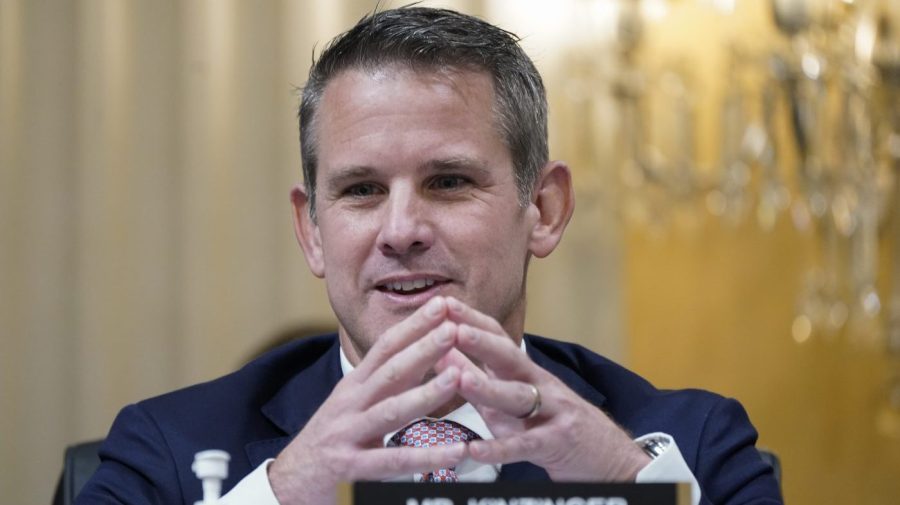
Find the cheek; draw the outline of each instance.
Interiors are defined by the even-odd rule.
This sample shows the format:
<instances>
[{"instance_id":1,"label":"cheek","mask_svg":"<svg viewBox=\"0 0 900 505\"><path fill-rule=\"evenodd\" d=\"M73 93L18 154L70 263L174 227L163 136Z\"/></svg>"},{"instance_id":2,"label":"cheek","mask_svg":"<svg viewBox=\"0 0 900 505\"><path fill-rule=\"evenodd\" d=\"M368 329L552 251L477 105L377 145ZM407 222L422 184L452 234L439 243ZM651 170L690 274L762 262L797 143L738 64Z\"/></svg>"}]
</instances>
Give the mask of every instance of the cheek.
<instances>
[{"instance_id":1,"label":"cheek","mask_svg":"<svg viewBox=\"0 0 900 505\"><path fill-rule=\"evenodd\" d=\"M335 220L328 223L326 230L322 235L322 245L326 279L330 276L334 278L351 277L362 268L363 264L371 254L375 233L360 220L347 219L349 220Z\"/></svg>"},{"instance_id":2,"label":"cheek","mask_svg":"<svg viewBox=\"0 0 900 505\"><path fill-rule=\"evenodd\" d=\"M341 257L345 259L365 254L372 245L378 232L377 220L365 214L346 213L338 217L333 217L321 225L323 246L335 257Z\"/></svg>"},{"instance_id":3,"label":"cheek","mask_svg":"<svg viewBox=\"0 0 900 505\"><path fill-rule=\"evenodd\" d=\"M483 275L501 279L505 275L510 275L511 271L522 268L528 245L528 236L525 222L519 213L500 220L496 214L490 218L483 216L472 216L467 220L468 225L459 230L457 244L461 248L457 253L466 258L472 270L484 270Z\"/></svg>"}]
</instances>

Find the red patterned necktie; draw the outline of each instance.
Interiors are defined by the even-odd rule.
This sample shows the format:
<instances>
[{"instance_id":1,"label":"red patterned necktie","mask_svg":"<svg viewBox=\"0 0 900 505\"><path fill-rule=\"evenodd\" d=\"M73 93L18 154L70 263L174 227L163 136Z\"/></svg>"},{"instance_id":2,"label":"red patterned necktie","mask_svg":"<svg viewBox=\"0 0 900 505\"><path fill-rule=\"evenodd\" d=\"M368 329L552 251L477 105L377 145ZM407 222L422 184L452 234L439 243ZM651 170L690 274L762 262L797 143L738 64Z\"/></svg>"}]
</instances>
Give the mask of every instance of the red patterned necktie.
<instances>
[{"instance_id":1,"label":"red patterned necktie","mask_svg":"<svg viewBox=\"0 0 900 505\"><path fill-rule=\"evenodd\" d=\"M466 427L452 421L442 420L430 420L424 419L411 424L394 435L391 439L389 445L397 446L422 447L438 446L453 443L461 442L465 443L482 438ZM458 482L458 477L455 471L455 467L438 469L423 475L423 482Z\"/></svg>"}]
</instances>

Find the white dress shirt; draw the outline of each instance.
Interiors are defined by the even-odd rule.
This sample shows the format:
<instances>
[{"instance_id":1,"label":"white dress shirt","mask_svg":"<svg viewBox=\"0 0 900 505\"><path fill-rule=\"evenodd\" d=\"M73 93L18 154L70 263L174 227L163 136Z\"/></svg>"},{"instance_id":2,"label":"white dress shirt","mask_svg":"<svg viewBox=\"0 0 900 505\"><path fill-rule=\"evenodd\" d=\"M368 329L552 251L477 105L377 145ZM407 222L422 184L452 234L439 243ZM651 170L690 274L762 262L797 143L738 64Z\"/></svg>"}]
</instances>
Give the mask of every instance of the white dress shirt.
<instances>
[{"instance_id":1,"label":"white dress shirt","mask_svg":"<svg viewBox=\"0 0 900 505\"><path fill-rule=\"evenodd\" d=\"M650 437L662 437L669 441L666 450L654 459L636 475L635 483L655 483L686 482L692 485L692 505L699 505L701 493L698 482L687 465L674 439L669 435L662 433L649 433L635 439L636 444ZM221 505L280 505L275 496L268 478L268 467L274 459L268 459L245 477L220 500ZM486 464L467 459L456 466L456 472L461 482L493 482L500 473L501 465ZM494 439L493 435L476 409L471 404L466 403L442 418L456 422L468 428L484 439ZM341 366L344 376L354 369L341 348L340 353ZM399 482L421 480L422 475L401 475L388 481ZM385 445L398 430L384 435ZM523 338L521 345L522 351L526 350Z\"/></svg>"}]
</instances>

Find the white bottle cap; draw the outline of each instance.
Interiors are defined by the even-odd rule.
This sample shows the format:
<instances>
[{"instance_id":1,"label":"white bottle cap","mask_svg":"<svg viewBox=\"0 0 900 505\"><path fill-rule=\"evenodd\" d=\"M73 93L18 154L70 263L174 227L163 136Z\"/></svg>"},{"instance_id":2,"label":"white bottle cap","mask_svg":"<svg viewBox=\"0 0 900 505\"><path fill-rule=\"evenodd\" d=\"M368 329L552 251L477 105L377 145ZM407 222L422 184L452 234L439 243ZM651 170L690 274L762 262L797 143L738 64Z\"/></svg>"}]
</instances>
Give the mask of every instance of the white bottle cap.
<instances>
[{"instance_id":1,"label":"white bottle cap","mask_svg":"<svg viewBox=\"0 0 900 505\"><path fill-rule=\"evenodd\" d=\"M207 450L195 453L195 459L191 467L198 479L214 478L221 479L226 479L228 475L228 464L230 460L230 456L227 452L220 450Z\"/></svg>"}]
</instances>

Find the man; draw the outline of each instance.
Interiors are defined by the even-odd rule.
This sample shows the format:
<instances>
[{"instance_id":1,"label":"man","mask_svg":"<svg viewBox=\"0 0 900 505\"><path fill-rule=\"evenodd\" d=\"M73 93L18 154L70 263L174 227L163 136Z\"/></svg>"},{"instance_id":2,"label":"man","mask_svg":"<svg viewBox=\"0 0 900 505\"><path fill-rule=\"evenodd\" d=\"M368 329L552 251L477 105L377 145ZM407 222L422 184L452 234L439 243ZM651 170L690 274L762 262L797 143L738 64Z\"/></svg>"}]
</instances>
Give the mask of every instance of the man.
<instances>
[{"instance_id":1,"label":"man","mask_svg":"<svg viewBox=\"0 0 900 505\"><path fill-rule=\"evenodd\" d=\"M337 482L357 480L470 480L549 479L565 481L687 481L694 486L694 503L781 503L776 481L753 447L757 435L737 402L699 391L662 392L618 366L578 346L524 335L526 273L531 256L548 256L558 244L575 207L570 172L565 163L548 160L545 98L541 78L512 35L474 18L446 10L406 8L375 13L332 42L312 68L299 111L305 185L292 189L296 234L312 273L324 279L340 333L285 346L224 378L127 407L118 417L101 452L103 463L77 503L190 503L199 498L200 486L189 470L194 452L222 448L231 454L230 478L224 484L226 503L332 503ZM433 440L409 448L419 429ZM456 443L432 443L445 434Z\"/></svg>"}]
</instances>

